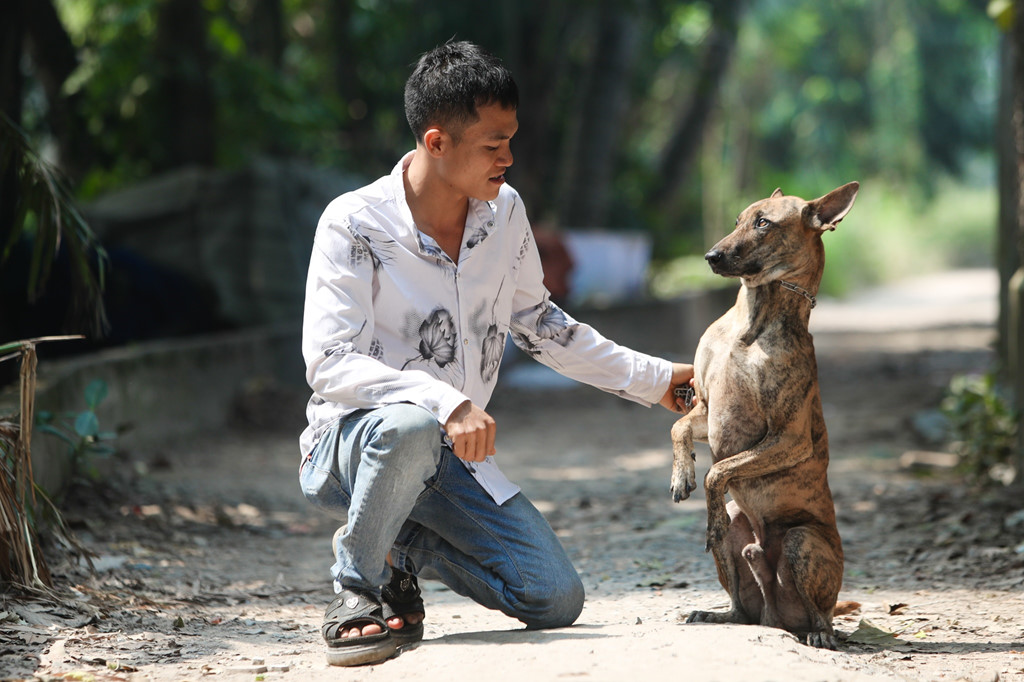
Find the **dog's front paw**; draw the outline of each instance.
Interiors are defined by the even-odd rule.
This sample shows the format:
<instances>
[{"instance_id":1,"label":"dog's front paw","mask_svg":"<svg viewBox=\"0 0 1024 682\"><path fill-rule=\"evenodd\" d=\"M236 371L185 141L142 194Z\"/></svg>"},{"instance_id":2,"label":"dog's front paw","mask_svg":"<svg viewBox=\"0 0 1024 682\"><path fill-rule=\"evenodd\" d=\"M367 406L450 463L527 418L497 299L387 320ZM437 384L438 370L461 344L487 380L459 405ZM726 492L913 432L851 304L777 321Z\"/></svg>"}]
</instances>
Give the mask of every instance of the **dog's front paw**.
<instances>
[{"instance_id":1,"label":"dog's front paw","mask_svg":"<svg viewBox=\"0 0 1024 682\"><path fill-rule=\"evenodd\" d=\"M836 650L838 649L838 643L836 638L832 632L819 631L817 632L811 632L806 635L805 643L809 646L817 648Z\"/></svg>"},{"instance_id":2,"label":"dog's front paw","mask_svg":"<svg viewBox=\"0 0 1024 682\"><path fill-rule=\"evenodd\" d=\"M693 455L686 459L682 464L674 467L671 482L671 491L673 501L677 503L688 498L692 492L696 489L695 469Z\"/></svg>"}]
</instances>

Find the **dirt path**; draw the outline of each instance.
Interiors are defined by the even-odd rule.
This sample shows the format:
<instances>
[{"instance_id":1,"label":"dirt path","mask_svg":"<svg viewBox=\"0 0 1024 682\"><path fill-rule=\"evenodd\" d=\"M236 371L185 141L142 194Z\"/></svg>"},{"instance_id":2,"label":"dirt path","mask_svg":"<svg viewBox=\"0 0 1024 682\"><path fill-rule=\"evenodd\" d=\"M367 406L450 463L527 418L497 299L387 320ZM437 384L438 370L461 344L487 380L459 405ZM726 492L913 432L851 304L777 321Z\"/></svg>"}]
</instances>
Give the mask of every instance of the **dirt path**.
<instances>
[{"instance_id":1,"label":"dirt path","mask_svg":"<svg viewBox=\"0 0 1024 682\"><path fill-rule=\"evenodd\" d=\"M670 415L659 409L648 410L589 389L503 390L490 409L499 423L499 455L505 469L550 518L584 578L589 600L577 626L533 633L434 584L424 584L429 614L424 644L381 666L342 670L325 665L318 631L323 607L330 598L328 574L332 522L309 509L297 490L295 440L290 434L262 433L175 444L160 452L137 453L131 465L148 467L131 489L83 516L77 533L99 556L96 577L64 565L72 600L62 604L0 602L0 671L5 679L146 680L370 680L381 679L522 680L666 678L676 675L698 680L798 680L921 679L1024 680L1024 503L998 491L977 496L949 474L915 475L899 467L904 451L934 448L911 425L924 409L935 408L952 374L989 367L995 292L991 273L968 272L904 283L844 304L822 302L813 317L832 454L831 478L847 560L842 598L861 603L859 611L834 621L845 642L839 652L811 650L784 632L753 626L683 625L689 610L726 607L710 556L703 553L704 511L702 496L674 506L668 497ZM710 463L705 450L698 452L699 477Z\"/></svg>"}]
</instances>

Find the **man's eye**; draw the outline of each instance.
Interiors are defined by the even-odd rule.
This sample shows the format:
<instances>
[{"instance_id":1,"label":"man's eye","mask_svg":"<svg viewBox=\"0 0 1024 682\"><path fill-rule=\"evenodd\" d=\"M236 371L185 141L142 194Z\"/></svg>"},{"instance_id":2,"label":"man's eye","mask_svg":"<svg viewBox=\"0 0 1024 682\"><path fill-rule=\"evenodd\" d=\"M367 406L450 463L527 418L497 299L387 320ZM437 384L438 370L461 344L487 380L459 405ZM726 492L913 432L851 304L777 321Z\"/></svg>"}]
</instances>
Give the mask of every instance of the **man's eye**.
<instances>
[{"instance_id":1,"label":"man's eye","mask_svg":"<svg viewBox=\"0 0 1024 682\"><path fill-rule=\"evenodd\" d=\"M761 216L755 223L755 227L760 228L766 228L771 224L769 220Z\"/></svg>"}]
</instances>

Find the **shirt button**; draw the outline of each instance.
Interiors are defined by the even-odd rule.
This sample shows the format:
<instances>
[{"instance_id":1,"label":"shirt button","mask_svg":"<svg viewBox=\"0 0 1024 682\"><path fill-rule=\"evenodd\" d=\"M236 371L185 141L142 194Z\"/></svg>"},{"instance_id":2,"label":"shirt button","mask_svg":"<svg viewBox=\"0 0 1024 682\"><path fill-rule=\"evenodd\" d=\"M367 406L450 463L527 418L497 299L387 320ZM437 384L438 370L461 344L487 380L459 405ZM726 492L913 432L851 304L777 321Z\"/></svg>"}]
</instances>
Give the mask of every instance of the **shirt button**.
<instances>
[{"instance_id":1,"label":"shirt button","mask_svg":"<svg viewBox=\"0 0 1024 682\"><path fill-rule=\"evenodd\" d=\"M468 339L464 339L463 343L465 344L463 345L467 345L469 344L469 340Z\"/></svg>"}]
</instances>

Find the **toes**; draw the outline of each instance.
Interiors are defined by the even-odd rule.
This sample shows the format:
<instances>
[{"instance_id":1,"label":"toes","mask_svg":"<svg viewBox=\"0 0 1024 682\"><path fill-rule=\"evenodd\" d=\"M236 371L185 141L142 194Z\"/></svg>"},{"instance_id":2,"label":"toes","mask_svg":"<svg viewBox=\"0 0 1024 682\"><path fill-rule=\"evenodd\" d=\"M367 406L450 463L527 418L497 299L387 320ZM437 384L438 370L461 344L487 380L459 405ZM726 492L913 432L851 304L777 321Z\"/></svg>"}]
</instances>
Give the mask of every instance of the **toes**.
<instances>
[{"instance_id":1,"label":"toes","mask_svg":"<svg viewBox=\"0 0 1024 682\"><path fill-rule=\"evenodd\" d=\"M409 613L404 616L396 616L389 618L386 622L389 629L394 630L399 630L403 628L406 623L411 626L415 626L424 620L424 614Z\"/></svg>"},{"instance_id":2,"label":"toes","mask_svg":"<svg viewBox=\"0 0 1024 682\"><path fill-rule=\"evenodd\" d=\"M340 633L340 638L351 638L378 634L382 631L378 624L367 624L361 628L355 627L345 630Z\"/></svg>"}]
</instances>

